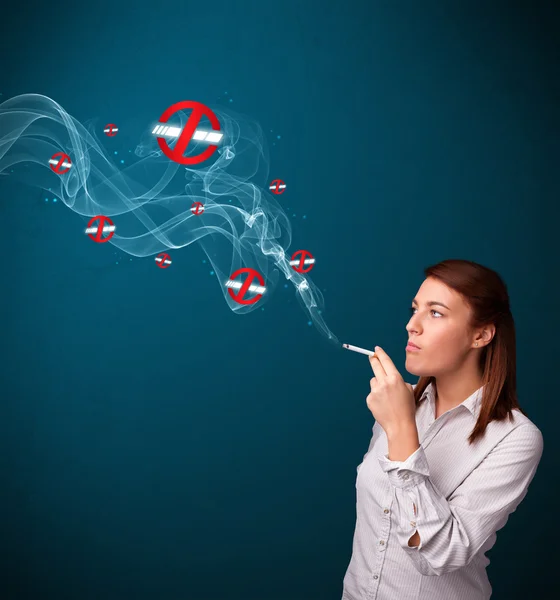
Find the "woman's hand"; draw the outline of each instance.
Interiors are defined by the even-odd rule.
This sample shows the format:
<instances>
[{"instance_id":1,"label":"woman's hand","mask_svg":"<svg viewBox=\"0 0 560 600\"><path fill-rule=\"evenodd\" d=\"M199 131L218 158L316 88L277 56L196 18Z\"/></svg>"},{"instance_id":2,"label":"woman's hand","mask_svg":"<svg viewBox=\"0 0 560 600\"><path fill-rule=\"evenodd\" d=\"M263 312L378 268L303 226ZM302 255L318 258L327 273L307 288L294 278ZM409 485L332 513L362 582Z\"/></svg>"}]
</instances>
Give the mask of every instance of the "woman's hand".
<instances>
[{"instance_id":1,"label":"woman's hand","mask_svg":"<svg viewBox=\"0 0 560 600\"><path fill-rule=\"evenodd\" d=\"M380 347L375 346L375 355L369 358L375 376L370 381L371 391L366 399L367 405L376 420L389 436L411 428L416 429L415 413L416 409L412 385L405 382L390 358Z\"/></svg>"}]
</instances>

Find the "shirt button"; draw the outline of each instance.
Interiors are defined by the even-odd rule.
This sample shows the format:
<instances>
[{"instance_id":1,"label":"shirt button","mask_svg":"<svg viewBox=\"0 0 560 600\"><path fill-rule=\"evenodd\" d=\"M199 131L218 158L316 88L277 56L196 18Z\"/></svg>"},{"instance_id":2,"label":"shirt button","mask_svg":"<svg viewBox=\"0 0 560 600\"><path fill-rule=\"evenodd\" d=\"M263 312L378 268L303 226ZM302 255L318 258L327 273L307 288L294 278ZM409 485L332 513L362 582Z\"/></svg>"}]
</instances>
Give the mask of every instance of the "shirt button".
<instances>
[{"instance_id":1,"label":"shirt button","mask_svg":"<svg viewBox=\"0 0 560 600\"><path fill-rule=\"evenodd\" d=\"M416 523L415 521L411 521L410 524L411 526L416 527Z\"/></svg>"},{"instance_id":2,"label":"shirt button","mask_svg":"<svg viewBox=\"0 0 560 600\"><path fill-rule=\"evenodd\" d=\"M385 508L383 512L386 514L390 513L389 512L389 509L387 508Z\"/></svg>"},{"instance_id":3,"label":"shirt button","mask_svg":"<svg viewBox=\"0 0 560 600\"><path fill-rule=\"evenodd\" d=\"M374 575L373 577L375 580L378 579L378 575Z\"/></svg>"},{"instance_id":4,"label":"shirt button","mask_svg":"<svg viewBox=\"0 0 560 600\"><path fill-rule=\"evenodd\" d=\"M384 545L385 544L384 540L380 540L379 543L380 545Z\"/></svg>"}]
</instances>

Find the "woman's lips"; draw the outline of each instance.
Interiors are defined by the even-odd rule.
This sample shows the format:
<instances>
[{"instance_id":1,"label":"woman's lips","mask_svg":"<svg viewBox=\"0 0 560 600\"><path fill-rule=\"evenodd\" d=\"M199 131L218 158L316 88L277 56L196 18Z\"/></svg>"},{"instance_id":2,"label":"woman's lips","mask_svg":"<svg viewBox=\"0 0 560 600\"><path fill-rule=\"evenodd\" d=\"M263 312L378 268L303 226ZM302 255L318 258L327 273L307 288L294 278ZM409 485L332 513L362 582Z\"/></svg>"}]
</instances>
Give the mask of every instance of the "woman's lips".
<instances>
[{"instance_id":1,"label":"woman's lips","mask_svg":"<svg viewBox=\"0 0 560 600\"><path fill-rule=\"evenodd\" d=\"M405 350L409 352L417 352L421 349L414 346L408 345L408 343Z\"/></svg>"}]
</instances>

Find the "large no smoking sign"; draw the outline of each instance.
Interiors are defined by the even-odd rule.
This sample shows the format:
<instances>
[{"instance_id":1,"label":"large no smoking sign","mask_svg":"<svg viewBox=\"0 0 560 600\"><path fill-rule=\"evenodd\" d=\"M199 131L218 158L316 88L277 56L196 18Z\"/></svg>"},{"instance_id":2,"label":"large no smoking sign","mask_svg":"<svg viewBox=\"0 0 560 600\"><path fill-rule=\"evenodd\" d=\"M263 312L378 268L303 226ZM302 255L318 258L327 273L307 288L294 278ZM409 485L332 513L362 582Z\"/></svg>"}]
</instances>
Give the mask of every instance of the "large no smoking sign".
<instances>
[{"instance_id":1,"label":"large no smoking sign","mask_svg":"<svg viewBox=\"0 0 560 600\"><path fill-rule=\"evenodd\" d=\"M169 107L162 115L159 120L160 124L155 127L153 132L157 137L157 141L160 148L166 156L175 162L185 165L193 165L201 163L211 157L218 147L213 141L219 141L223 134L219 133L220 127L219 120L212 110L200 102L192 101L181 101ZM182 130L178 127L174 127L165 125L177 111L191 109L189 117ZM190 156L184 155L191 140L210 143L208 147L198 155ZM203 116L207 117L210 122L213 131L209 132L197 128ZM173 148L170 148L165 137L178 138Z\"/></svg>"}]
</instances>

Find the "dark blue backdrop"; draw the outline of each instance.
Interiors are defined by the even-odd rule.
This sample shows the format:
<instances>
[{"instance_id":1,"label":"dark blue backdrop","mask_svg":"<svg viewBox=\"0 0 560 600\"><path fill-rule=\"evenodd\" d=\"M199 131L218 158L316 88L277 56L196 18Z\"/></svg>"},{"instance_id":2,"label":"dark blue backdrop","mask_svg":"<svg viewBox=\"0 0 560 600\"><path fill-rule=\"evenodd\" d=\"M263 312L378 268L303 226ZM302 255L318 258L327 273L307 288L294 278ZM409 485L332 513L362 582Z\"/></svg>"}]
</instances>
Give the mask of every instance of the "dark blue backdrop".
<instances>
[{"instance_id":1,"label":"dark blue backdrop","mask_svg":"<svg viewBox=\"0 0 560 600\"><path fill-rule=\"evenodd\" d=\"M496 600L547 597L555 548L558 489L556 437L558 398L553 378L558 357L557 298L551 295L557 273L558 177L558 15L549 3L533 3L523 11L507 2L419 2L284 0L275 3L205 2L15 3L2 11L0 99L34 91L52 97L77 119L119 123L122 133L114 141L123 157L168 105L186 99L229 106L262 124L271 147L271 174L289 183L281 199L293 221L293 250L307 247L318 260L311 277L325 291L327 323L341 340L367 347L383 345L409 383L418 379L404 370L407 312L428 264L447 258L473 259L499 271L508 284L518 335L518 390L521 404L543 432L546 451L528 496L500 534L491 555L489 573ZM109 244L94 244L82 233L83 221L59 200L3 179L0 183L3 343L0 433L1 503L1 597L7 600L173 599L202 600L338 600L350 555L355 516L355 470L367 448L373 420L365 402L372 374L366 357L336 349L311 327L291 288L280 287L263 309L242 316L231 313L197 245L174 253L172 269L155 269L152 258L132 260Z\"/></svg>"}]
</instances>

